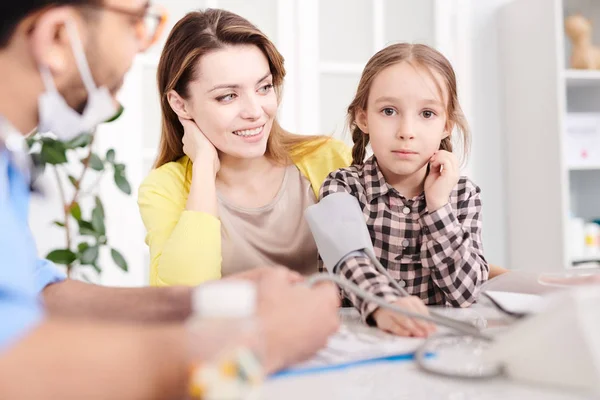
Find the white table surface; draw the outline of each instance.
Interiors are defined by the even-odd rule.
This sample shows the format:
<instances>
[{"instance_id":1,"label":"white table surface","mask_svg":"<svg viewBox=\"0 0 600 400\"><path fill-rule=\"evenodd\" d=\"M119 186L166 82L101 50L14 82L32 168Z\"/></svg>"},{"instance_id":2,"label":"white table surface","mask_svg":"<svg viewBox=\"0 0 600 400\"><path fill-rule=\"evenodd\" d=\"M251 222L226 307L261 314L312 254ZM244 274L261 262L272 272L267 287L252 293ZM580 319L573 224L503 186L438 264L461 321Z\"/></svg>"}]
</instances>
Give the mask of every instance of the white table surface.
<instances>
[{"instance_id":1,"label":"white table surface","mask_svg":"<svg viewBox=\"0 0 600 400\"><path fill-rule=\"evenodd\" d=\"M293 376L286 376L268 380L262 389L260 399L271 400L291 400L300 399L304 400L339 399L349 400L358 399L381 400L398 399L440 399L457 400L480 399L524 399L565 400L594 399L598 397L556 389L525 385L502 377L486 380L475 380L439 377L420 370L412 360L403 362L385 362L361 366L357 366L341 370ZM461 319L475 321L480 326L494 327L498 325L502 319L499 313L489 307L477 306L467 309L444 309L444 314ZM353 312L343 311L342 316L343 324L350 329L365 329L364 325L358 325L356 316ZM378 331L373 331L373 335L381 335Z\"/></svg>"}]
</instances>

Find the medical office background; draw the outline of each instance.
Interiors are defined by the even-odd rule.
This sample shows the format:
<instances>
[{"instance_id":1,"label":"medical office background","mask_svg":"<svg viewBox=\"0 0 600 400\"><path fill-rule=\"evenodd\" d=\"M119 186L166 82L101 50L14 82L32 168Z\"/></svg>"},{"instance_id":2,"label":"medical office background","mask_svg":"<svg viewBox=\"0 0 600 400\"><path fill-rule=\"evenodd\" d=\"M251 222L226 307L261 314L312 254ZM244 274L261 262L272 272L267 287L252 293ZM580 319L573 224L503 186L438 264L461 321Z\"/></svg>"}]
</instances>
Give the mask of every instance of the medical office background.
<instances>
[{"instance_id":1,"label":"medical office background","mask_svg":"<svg viewBox=\"0 0 600 400\"><path fill-rule=\"evenodd\" d=\"M594 246L585 246L584 233L594 229L587 224L600 216L600 158L575 165L567 158L569 117L573 112L600 113L600 74L593 71L573 71L568 68L570 45L561 24L566 15L579 11L600 23L600 4L593 0L154 0L168 9L169 23L161 41L135 60L119 98L126 110L117 121L99 127L95 144L99 155L112 146L125 166L134 193L128 197L117 189L108 175L97 186L105 207L107 238L128 260L129 272L122 272L113 262L109 254L101 253L102 276L96 277L90 266L87 275L100 284L119 286L142 286L148 283L149 253L144 241L145 232L137 206L137 188L149 171L156 156L160 133L160 109L155 78L160 52L169 30L186 12L208 7L228 9L249 19L271 38L285 58L287 74L279 117L284 128L302 134L330 134L351 144L350 136L345 129L345 110L352 98L365 63L375 52L389 44L401 41L430 44L443 52L453 64L458 76L460 100L472 130L471 153L462 171L482 188L485 255L490 262L504 267L534 271L562 270L600 259ZM64 231L51 223L63 213L53 176L47 172L42 179L47 180L45 197L34 199L30 221L41 257L53 249L64 247ZM600 34L594 32L595 42L600 44Z\"/></svg>"}]
</instances>

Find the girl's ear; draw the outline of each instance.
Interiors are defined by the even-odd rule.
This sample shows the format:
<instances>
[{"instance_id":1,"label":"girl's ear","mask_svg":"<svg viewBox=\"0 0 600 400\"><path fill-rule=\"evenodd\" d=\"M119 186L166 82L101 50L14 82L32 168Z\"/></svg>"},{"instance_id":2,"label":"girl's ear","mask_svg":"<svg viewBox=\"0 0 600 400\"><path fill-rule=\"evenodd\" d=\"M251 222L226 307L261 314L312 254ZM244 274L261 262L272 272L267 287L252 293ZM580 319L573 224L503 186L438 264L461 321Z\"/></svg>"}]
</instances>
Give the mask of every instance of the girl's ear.
<instances>
[{"instance_id":1,"label":"girl's ear","mask_svg":"<svg viewBox=\"0 0 600 400\"><path fill-rule=\"evenodd\" d=\"M453 121L448 121L446 124L446 129L445 127L443 139L450 137L454 128L455 124Z\"/></svg>"},{"instance_id":2,"label":"girl's ear","mask_svg":"<svg viewBox=\"0 0 600 400\"><path fill-rule=\"evenodd\" d=\"M167 93L167 99L171 108L180 118L188 120L192 120L193 119L187 110L187 106L186 101L174 90L172 90Z\"/></svg>"},{"instance_id":3,"label":"girl's ear","mask_svg":"<svg viewBox=\"0 0 600 400\"><path fill-rule=\"evenodd\" d=\"M367 115L366 110L358 109L355 116L355 121L356 125L363 133L368 135L370 133L368 132Z\"/></svg>"}]
</instances>

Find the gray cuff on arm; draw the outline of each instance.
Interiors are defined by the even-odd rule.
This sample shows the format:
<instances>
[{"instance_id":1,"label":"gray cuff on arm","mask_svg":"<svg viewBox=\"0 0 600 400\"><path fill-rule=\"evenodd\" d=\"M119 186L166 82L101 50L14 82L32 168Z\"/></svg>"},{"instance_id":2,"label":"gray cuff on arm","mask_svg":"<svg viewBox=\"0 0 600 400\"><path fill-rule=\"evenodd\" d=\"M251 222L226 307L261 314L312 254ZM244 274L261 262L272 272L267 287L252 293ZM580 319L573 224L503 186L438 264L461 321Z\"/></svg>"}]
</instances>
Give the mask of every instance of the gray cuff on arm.
<instances>
[{"instance_id":1,"label":"gray cuff on arm","mask_svg":"<svg viewBox=\"0 0 600 400\"><path fill-rule=\"evenodd\" d=\"M316 242L319 253L329 273L335 273L340 264L353 253L369 250L373 253L373 247L363 214L357 199L348 193L340 192L325 196L319 203L307 208L305 212L305 217Z\"/></svg>"}]
</instances>

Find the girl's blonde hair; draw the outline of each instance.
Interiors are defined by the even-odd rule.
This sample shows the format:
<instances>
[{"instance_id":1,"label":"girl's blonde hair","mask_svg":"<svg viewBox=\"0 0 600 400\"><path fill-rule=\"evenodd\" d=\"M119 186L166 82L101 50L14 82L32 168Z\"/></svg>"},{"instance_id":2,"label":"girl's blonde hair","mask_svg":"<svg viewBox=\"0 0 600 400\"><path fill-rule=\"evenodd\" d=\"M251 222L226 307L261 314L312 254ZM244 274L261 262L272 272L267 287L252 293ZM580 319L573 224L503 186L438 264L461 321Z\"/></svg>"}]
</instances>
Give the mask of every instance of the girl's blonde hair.
<instances>
[{"instance_id":1,"label":"girl's blonde hair","mask_svg":"<svg viewBox=\"0 0 600 400\"><path fill-rule=\"evenodd\" d=\"M158 87L161 98L162 122L162 129L158 155L153 167L157 168L166 163L177 160L184 155L182 141L184 130L175 113L170 106L166 95L173 89L184 98L189 98L188 84L195 79L199 60L204 55L232 45L253 45L258 47L268 60L278 101L280 101L283 82L285 76L284 59L269 38L249 21L231 12L219 9L208 9L204 11L190 12L176 24L168 37L159 62L157 74ZM294 149L294 156L301 156L312 151L326 141L327 137L291 134L283 129L275 119L267 144L266 156L278 163L286 164L291 162L291 153ZM307 147L302 145L311 143Z\"/></svg>"},{"instance_id":2,"label":"girl's blonde hair","mask_svg":"<svg viewBox=\"0 0 600 400\"><path fill-rule=\"evenodd\" d=\"M376 76L387 67L402 62L406 62L416 67L420 66L425 67L433 78L432 70L441 75L446 85L448 95L447 112L447 129L456 128L461 136L464 149L464 157L468 154L470 138L469 128L459 103L457 92L456 75L449 61L440 52L426 45L418 44L399 43L387 47L381 50L372 57L364 68L355 97L348 108L348 124L350 128L354 145L352 150L353 164L360 165L364 163L369 136L363 132L356 123L357 113L361 110L366 110L371 87ZM440 150L446 150L452 152L453 147L450 135L441 141ZM438 85L437 80L433 79L436 84L439 93L443 93L442 88Z\"/></svg>"}]
</instances>

